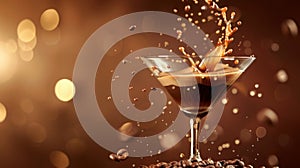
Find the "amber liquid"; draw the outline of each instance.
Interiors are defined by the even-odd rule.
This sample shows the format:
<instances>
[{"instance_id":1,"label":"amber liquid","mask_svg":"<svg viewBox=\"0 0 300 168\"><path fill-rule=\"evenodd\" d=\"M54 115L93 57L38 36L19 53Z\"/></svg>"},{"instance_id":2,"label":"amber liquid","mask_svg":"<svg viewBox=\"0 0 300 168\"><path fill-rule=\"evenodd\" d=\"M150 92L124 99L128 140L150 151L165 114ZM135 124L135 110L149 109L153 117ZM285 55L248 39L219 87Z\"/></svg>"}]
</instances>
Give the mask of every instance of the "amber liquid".
<instances>
[{"instance_id":1,"label":"amber liquid","mask_svg":"<svg viewBox=\"0 0 300 168\"><path fill-rule=\"evenodd\" d=\"M226 91L229 86L238 78L241 73L239 70L235 72L220 74L219 76L211 77L207 77L191 76L183 77L185 76L168 78L162 79L165 77L158 78L162 83L167 90L169 94L180 107L181 111L185 114L190 117L198 117L202 118L206 116L213 105L216 101L220 99ZM192 78L196 79L197 83L196 85L188 85L188 83L181 85L176 82L161 81L164 80L169 80L173 78L176 78L177 81L182 80L187 80L185 78ZM223 80L223 83L219 82ZM215 81L210 81L215 79Z\"/></svg>"}]
</instances>

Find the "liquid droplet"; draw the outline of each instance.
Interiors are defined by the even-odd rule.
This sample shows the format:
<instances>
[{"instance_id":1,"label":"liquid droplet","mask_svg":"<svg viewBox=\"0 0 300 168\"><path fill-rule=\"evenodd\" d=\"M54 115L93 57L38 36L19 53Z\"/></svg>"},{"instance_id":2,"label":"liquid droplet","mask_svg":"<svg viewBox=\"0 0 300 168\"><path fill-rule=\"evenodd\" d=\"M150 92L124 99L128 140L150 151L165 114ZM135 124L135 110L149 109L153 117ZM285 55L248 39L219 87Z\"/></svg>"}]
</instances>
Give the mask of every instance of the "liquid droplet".
<instances>
[{"instance_id":1,"label":"liquid droplet","mask_svg":"<svg viewBox=\"0 0 300 168\"><path fill-rule=\"evenodd\" d=\"M127 150L125 149L121 149L119 150L118 150L117 154L112 153L112 154L109 155L109 158L114 161L119 161L117 162L125 160L128 158L129 154Z\"/></svg>"},{"instance_id":2,"label":"liquid droplet","mask_svg":"<svg viewBox=\"0 0 300 168\"><path fill-rule=\"evenodd\" d=\"M123 134L120 134L120 138L122 141L126 141L129 140L129 139L137 134L139 129L138 130L138 126L137 126L131 122L127 122L123 124L119 129L119 131Z\"/></svg>"},{"instance_id":3,"label":"liquid droplet","mask_svg":"<svg viewBox=\"0 0 300 168\"><path fill-rule=\"evenodd\" d=\"M182 159L186 156L185 155L184 153L180 153L179 157Z\"/></svg>"},{"instance_id":4,"label":"liquid droplet","mask_svg":"<svg viewBox=\"0 0 300 168\"><path fill-rule=\"evenodd\" d=\"M124 160L128 158L129 154L127 150L125 149L120 149L117 153L118 159L120 160Z\"/></svg>"},{"instance_id":5,"label":"liquid droplet","mask_svg":"<svg viewBox=\"0 0 300 168\"><path fill-rule=\"evenodd\" d=\"M201 5L201 10L207 10L207 6L203 5L202 7Z\"/></svg>"},{"instance_id":6,"label":"liquid droplet","mask_svg":"<svg viewBox=\"0 0 300 168\"><path fill-rule=\"evenodd\" d=\"M136 25L133 25L129 27L130 32L131 31L134 31L136 29Z\"/></svg>"},{"instance_id":7,"label":"liquid droplet","mask_svg":"<svg viewBox=\"0 0 300 168\"><path fill-rule=\"evenodd\" d=\"M294 37L296 37L298 34L298 27L296 22L292 19L288 19L286 20L282 23L281 30L282 28L282 33L286 35L290 34L291 35Z\"/></svg>"},{"instance_id":8,"label":"liquid droplet","mask_svg":"<svg viewBox=\"0 0 300 168\"><path fill-rule=\"evenodd\" d=\"M269 108L265 108L261 110L257 113L257 119L259 122L266 123L273 126L277 124L279 119L277 114L276 113L276 112Z\"/></svg>"},{"instance_id":9,"label":"liquid droplet","mask_svg":"<svg viewBox=\"0 0 300 168\"><path fill-rule=\"evenodd\" d=\"M185 8L185 12L191 11L189 10L191 9L190 5L186 5Z\"/></svg>"},{"instance_id":10,"label":"liquid droplet","mask_svg":"<svg viewBox=\"0 0 300 168\"><path fill-rule=\"evenodd\" d=\"M257 94L258 98L260 98L264 95L261 93L259 93Z\"/></svg>"},{"instance_id":11,"label":"liquid droplet","mask_svg":"<svg viewBox=\"0 0 300 168\"><path fill-rule=\"evenodd\" d=\"M234 88L231 90L232 94L234 94L234 95L238 93L238 89Z\"/></svg>"},{"instance_id":12,"label":"liquid droplet","mask_svg":"<svg viewBox=\"0 0 300 168\"><path fill-rule=\"evenodd\" d=\"M253 90L249 92L249 95L252 97L256 95L256 91Z\"/></svg>"},{"instance_id":13,"label":"liquid droplet","mask_svg":"<svg viewBox=\"0 0 300 168\"><path fill-rule=\"evenodd\" d=\"M232 112L234 113L232 114L238 114L239 110L238 108L233 108Z\"/></svg>"},{"instance_id":14,"label":"liquid droplet","mask_svg":"<svg viewBox=\"0 0 300 168\"><path fill-rule=\"evenodd\" d=\"M225 106L228 102L228 99L224 98L223 100L222 98L222 102Z\"/></svg>"},{"instance_id":15,"label":"liquid droplet","mask_svg":"<svg viewBox=\"0 0 300 168\"><path fill-rule=\"evenodd\" d=\"M239 145L240 144L240 140L238 139L237 139L233 142L237 145Z\"/></svg>"}]
</instances>

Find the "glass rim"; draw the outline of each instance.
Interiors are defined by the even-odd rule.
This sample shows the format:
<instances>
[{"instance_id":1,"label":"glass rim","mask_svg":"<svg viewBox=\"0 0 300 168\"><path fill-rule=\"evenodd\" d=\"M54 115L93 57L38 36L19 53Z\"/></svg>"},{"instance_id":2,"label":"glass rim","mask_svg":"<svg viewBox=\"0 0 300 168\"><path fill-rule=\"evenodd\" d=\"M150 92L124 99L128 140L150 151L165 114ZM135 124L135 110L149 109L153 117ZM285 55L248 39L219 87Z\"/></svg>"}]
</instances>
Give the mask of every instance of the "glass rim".
<instances>
[{"instance_id":1,"label":"glass rim","mask_svg":"<svg viewBox=\"0 0 300 168\"><path fill-rule=\"evenodd\" d=\"M217 57L221 57L221 59L228 59L228 60L236 58L241 59L255 59L257 58L253 55L233 55L217 56L210 56L208 57L204 56L200 57L196 55L189 56L183 55L178 55L174 54L176 55L160 54L156 54L158 55L152 55L142 56L139 57L143 58L198 58L203 59L212 57L213 58Z\"/></svg>"}]
</instances>

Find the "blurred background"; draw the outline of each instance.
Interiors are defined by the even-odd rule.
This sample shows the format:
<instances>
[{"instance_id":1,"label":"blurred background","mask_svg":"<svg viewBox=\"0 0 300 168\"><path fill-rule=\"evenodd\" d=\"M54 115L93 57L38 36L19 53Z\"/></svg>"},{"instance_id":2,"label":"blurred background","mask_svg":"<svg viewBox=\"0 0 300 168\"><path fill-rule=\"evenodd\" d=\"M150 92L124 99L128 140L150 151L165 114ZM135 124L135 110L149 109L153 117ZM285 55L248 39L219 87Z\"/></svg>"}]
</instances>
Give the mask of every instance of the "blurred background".
<instances>
[{"instance_id":1,"label":"blurred background","mask_svg":"<svg viewBox=\"0 0 300 168\"><path fill-rule=\"evenodd\" d=\"M19 167L133 167L143 164L148 164L164 161L179 160L188 156L189 152L188 137L169 150L158 155L142 158L130 158L119 162L108 159L111 152L104 149L93 141L85 132L79 122L72 101L73 92L72 75L75 62L81 47L92 33L104 24L116 18L129 13L148 10L163 11L177 14L185 18L186 10L186 5L190 5L192 11L196 12L201 7L191 0L166 0L162 1L148 0L120 0L100 1L92 0L82 1L64 0L60 1L54 0L35 1L31 0L2 0L0 6L0 162L0 167L6 168ZM225 110L218 127L206 143L201 143L201 151L204 159L210 158L217 160L239 158L256 167L265 166L295 167L298 163L298 143L300 139L298 134L300 113L297 109L300 82L297 67L300 53L298 49L300 42L298 31L300 19L296 0L283 1L261 0L234 0L228 1L220 0L220 6L227 6L231 9L236 11L238 17L243 23L239 30L234 36L236 45L232 45L235 54L249 55L253 54L258 58L255 62L228 92ZM151 42L138 43L148 38L138 36L123 40L107 53L117 55L117 61L136 49L149 45L156 45L160 42L167 48L165 41L168 37L160 41L159 36L149 35ZM130 123L138 131L152 131L156 132L159 127L154 127L147 123ZM115 118L115 113L106 112L106 117L117 129L125 123L124 119L111 121ZM96 87L97 98L110 100L109 96Z\"/></svg>"}]
</instances>

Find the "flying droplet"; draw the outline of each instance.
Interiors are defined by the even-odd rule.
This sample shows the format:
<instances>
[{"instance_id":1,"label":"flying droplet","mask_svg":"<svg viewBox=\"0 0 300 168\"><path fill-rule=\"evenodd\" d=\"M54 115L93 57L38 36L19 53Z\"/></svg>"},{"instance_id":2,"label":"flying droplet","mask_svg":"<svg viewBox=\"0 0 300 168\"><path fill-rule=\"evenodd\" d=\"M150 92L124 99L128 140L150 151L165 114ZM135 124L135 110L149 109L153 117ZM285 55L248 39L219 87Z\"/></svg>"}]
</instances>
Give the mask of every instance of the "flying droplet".
<instances>
[{"instance_id":1,"label":"flying droplet","mask_svg":"<svg viewBox=\"0 0 300 168\"><path fill-rule=\"evenodd\" d=\"M120 134L120 140L125 141L129 140L131 137L135 136L138 132L139 131L138 126L137 126L131 122L127 122L123 124L119 129L119 131L123 134Z\"/></svg>"},{"instance_id":2,"label":"flying droplet","mask_svg":"<svg viewBox=\"0 0 300 168\"><path fill-rule=\"evenodd\" d=\"M135 25L131 25L129 28L130 31L134 31L135 30L137 26Z\"/></svg>"},{"instance_id":3,"label":"flying droplet","mask_svg":"<svg viewBox=\"0 0 300 168\"><path fill-rule=\"evenodd\" d=\"M201 10L207 10L207 6L203 5L202 7L201 5Z\"/></svg>"},{"instance_id":4,"label":"flying droplet","mask_svg":"<svg viewBox=\"0 0 300 168\"><path fill-rule=\"evenodd\" d=\"M234 143L237 145L241 144L240 143L240 140L239 139L235 139Z\"/></svg>"},{"instance_id":5,"label":"flying droplet","mask_svg":"<svg viewBox=\"0 0 300 168\"><path fill-rule=\"evenodd\" d=\"M253 90L249 92L249 95L252 97L256 95L256 91Z\"/></svg>"},{"instance_id":6,"label":"flying droplet","mask_svg":"<svg viewBox=\"0 0 300 168\"><path fill-rule=\"evenodd\" d=\"M236 94L238 93L238 89L234 88L232 88L231 93L235 95Z\"/></svg>"},{"instance_id":7,"label":"flying droplet","mask_svg":"<svg viewBox=\"0 0 300 168\"><path fill-rule=\"evenodd\" d=\"M234 62L235 65L238 65L239 64L239 60L237 58Z\"/></svg>"},{"instance_id":8,"label":"flying droplet","mask_svg":"<svg viewBox=\"0 0 300 168\"><path fill-rule=\"evenodd\" d=\"M222 148L225 149L231 148L230 147L230 143L224 143L223 145L222 143Z\"/></svg>"},{"instance_id":9,"label":"flying droplet","mask_svg":"<svg viewBox=\"0 0 300 168\"><path fill-rule=\"evenodd\" d=\"M288 19L283 22L281 27L282 31L283 34L287 35L289 34L295 37L298 35L298 27L296 22L292 19Z\"/></svg>"},{"instance_id":10,"label":"flying droplet","mask_svg":"<svg viewBox=\"0 0 300 168\"><path fill-rule=\"evenodd\" d=\"M124 160L128 158L129 154L127 150L125 149L120 149L119 151L118 149L117 155L119 160Z\"/></svg>"},{"instance_id":11,"label":"flying droplet","mask_svg":"<svg viewBox=\"0 0 300 168\"><path fill-rule=\"evenodd\" d=\"M222 102L225 106L228 102L228 99L224 98L223 100L222 98Z\"/></svg>"},{"instance_id":12,"label":"flying droplet","mask_svg":"<svg viewBox=\"0 0 300 168\"><path fill-rule=\"evenodd\" d=\"M257 113L257 119L259 122L266 123L273 126L277 124L279 119L277 114L272 109L268 108L265 108L261 110Z\"/></svg>"},{"instance_id":13,"label":"flying droplet","mask_svg":"<svg viewBox=\"0 0 300 168\"><path fill-rule=\"evenodd\" d=\"M186 5L184 9L185 9L185 13L186 12L190 11L191 8L190 5Z\"/></svg>"},{"instance_id":14,"label":"flying droplet","mask_svg":"<svg viewBox=\"0 0 300 168\"><path fill-rule=\"evenodd\" d=\"M264 95L261 93L259 93L257 94L258 98L260 98Z\"/></svg>"},{"instance_id":15,"label":"flying droplet","mask_svg":"<svg viewBox=\"0 0 300 168\"><path fill-rule=\"evenodd\" d=\"M234 113L232 114L238 114L239 110L238 108L233 108L232 112Z\"/></svg>"}]
</instances>

